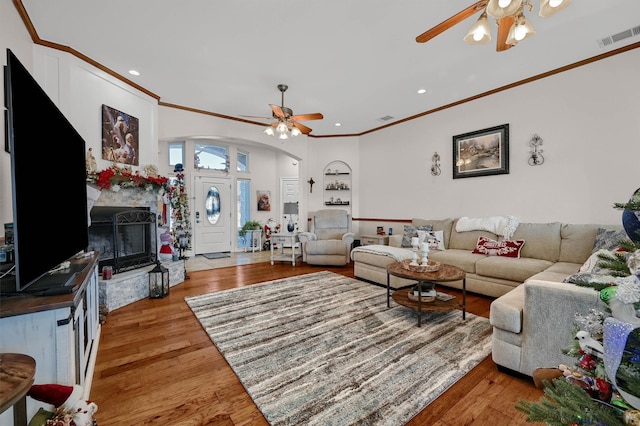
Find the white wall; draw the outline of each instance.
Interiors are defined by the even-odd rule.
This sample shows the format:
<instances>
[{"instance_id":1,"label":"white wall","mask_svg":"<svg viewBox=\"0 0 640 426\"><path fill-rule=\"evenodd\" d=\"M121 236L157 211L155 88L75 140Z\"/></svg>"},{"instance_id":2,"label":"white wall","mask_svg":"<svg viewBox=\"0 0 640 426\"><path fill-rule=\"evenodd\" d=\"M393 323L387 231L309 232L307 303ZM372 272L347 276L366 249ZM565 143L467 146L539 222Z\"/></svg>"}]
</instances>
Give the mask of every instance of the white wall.
<instances>
[{"instance_id":1,"label":"white wall","mask_svg":"<svg viewBox=\"0 0 640 426\"><path fill-rule=\"evenodd\" d=\"M359 155L360 169L359 214L364 217L404 219L414 217L433 218L498 215L515 215L523 221L619 224L621 213L611 207L614 202L626 202L636 188L640 187L639 161L640 157L640 82L636 65L640 62L640 48L613 57L429 115L361 137ZM507 123L510 125L510 174L458 179L452 179L452 136ZM536 132L543 140L545 163L540 166L528 166L529 141ZM436 150L441 156L442 175L433 177L430 172L431 158Z\"/></svg>"}]
</instances>

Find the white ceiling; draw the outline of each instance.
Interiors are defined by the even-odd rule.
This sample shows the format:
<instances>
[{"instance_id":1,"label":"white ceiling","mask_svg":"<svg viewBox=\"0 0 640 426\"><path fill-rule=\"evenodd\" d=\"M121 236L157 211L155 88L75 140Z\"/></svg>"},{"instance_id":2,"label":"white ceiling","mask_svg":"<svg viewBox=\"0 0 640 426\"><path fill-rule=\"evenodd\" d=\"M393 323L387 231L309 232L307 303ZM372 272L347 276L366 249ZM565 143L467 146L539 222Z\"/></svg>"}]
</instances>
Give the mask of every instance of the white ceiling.
<instances>
[{"instance_id":1,"label":"white ceiling","mask_svg":"<svg viewBox=\"0 0 640 426\"><path fill-rule=\"evenodd\" d=\"M276 86L280 83L289 85L284 104L298 114L322 112L324 120L302 122L313 129L312 136L349 135L358 134L534 76L632 44L640 43L640 34L601 48L596 41L640 25L640 0L574 0L567 8L548 18L538 17L538 0L531 0L535 10L525 13L538 33L503 53L495 50L496 29L492 18L492 41L485 45L468 45L462 39L479 14L475 15L423 45L415 41L415 37L472 4L476 0L338 0L320 1L298 0L135 0L112 0L105 2L78 0L21 0L40 39L68 46L159 96L160 101L234 117L271 115L269 104L281 104L281 95ZM127 74L132 67L142 73L136 77ZM420 87L428 91L422 95L415 93ZM392 120L380 121L383 116L392 116Z\"/></svg>"}]
</instances>

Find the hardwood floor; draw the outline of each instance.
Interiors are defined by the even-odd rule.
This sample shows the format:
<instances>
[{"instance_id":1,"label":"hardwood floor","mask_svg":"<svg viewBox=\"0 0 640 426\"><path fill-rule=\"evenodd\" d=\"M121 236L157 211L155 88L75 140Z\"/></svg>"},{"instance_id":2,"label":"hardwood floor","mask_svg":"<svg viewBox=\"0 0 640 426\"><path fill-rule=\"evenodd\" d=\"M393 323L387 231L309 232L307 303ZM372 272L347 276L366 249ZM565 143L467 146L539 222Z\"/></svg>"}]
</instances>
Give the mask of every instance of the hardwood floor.
<instances>
[{"instance_id":1,"label":"hardwood floor","mask_svg":"<svg viewBox=\"0 0 640 426\"><path fill-rule=\"evenodd\" d=\"M111 312L103 324L90 398L100 406L95 418L100 426L113 425L179 424L184 425L264 425L268 424L184 301L185 297L323 270L330 270L353 278L353 266L339 267L317 267L304 264L294 266L280 261L272 266L267 262L190 272L190 279L171 288L170 295L163 299L144 299ZM519 399L537 400L544 394L535 388L531 380L499 372L490 356L407 424L412 426L423 425L453 426L464 425L525 425L526 415L513 408ZM467 310L488 318L491 299L471 294L467 296ZM440 288L455 295L456 290Z\"/></svg>"}]
</instances>

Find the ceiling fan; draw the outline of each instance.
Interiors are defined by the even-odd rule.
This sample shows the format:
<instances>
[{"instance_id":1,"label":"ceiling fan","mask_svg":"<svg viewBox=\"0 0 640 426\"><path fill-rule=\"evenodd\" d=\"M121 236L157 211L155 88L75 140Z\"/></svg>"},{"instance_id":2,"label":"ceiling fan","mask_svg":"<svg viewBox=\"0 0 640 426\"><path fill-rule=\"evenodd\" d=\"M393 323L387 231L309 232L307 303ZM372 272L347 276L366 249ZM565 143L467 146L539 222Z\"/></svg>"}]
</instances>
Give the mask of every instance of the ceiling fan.
<instances>
[{"instance_id":1,"label":"ceiling fan","mask_svg":"<svg viewBox=\"0 0 640 426\"><path fill-rule=\"evenodd\" d=\"M525 38L535 34L535 30L530 22L524 16L524 7L528 8L530 12L534 9L531 0L480 0L416 37L417 43L424 43L465 20L478 12L483 11L477 22L471 28L463 40L469 44L482 44L491 40L490 30L487 15L496 19L498 30L496 48L498 52L509 49ZM572 0L540 0L539 16L547 17L565 8Z\"/></svg>"},{"instance_id":2,"label":"ceiling fan","mask_svg":"<svg viewBox=\"0 0 640 426\"><path fill-rule=\"evenodd\" d=\"M296 136L301 133L308 134L313 130L298 121L317 120L323 119L322 113L317 113L293 115L292 109L284 106L284 94L288 87L286 84L279 84L277 87L282 94L281 105L270 104L272 111L272 117L254 117L252 118L274 119L273 123L264 130L264 133L271 136L275 136L277 134L280 139L286 139L291 136Z\"/></svg>"}]
</instances>

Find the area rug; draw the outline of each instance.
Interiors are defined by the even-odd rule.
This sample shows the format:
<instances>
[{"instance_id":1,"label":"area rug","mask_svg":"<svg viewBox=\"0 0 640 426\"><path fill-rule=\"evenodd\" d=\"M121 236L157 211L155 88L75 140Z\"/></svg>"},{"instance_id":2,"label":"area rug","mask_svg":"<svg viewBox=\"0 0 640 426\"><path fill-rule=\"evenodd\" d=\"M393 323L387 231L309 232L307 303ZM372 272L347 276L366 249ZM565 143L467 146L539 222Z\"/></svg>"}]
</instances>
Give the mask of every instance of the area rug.
<instances>
[{"instance_id":1,"label":"area rug","mask_svg":"<svg viewBox=\"0 0 640 426\"><path fill-rule=\"evenodd\" d=\"M206 253L202 255L208 259L228 258L229 258L231 254L227 253Z\"/></svg>"},{"instance_id":2,"label":"area rug","mask_svg":"<svg viewBox=\"0 0 640 426\"><path fill-rule=\"evenodd\" d=\"M416 312L392 302L389 309L386 304L386 289L327 271L322 271L296 277L276 280L249 286L185 298L186 302L241 381L248 393L271 425L403 425L490 354L492 331L488 319L468 313L463 321L461 311L424 313L422 327L418 327Z\"/></svg>"}]
</instances>

